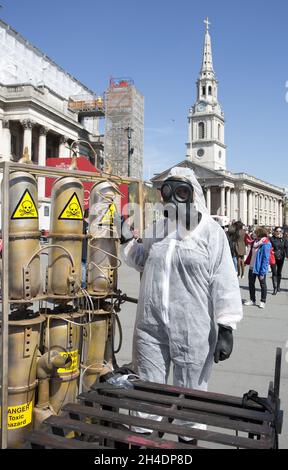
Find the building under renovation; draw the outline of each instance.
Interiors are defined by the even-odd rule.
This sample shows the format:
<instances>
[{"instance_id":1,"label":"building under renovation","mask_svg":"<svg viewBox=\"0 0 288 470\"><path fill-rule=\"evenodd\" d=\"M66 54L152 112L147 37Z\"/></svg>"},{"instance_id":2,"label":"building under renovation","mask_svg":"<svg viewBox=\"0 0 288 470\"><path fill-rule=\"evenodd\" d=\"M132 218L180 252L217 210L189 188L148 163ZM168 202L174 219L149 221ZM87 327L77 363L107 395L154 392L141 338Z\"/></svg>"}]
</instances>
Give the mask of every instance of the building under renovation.
<instances>
[{"instance_id":1,"label":"building under renovation","mask_svg":"<svg viewBox=\"0 0 288 470\"><path fill-rule=\"evenodd\" d=\"M104 145L105 151L105 159L112 165L112 173L122 176L129 176L142 179L143 173L143 157L144 135L144 98L134 86L134 82L130 79L111 79L109 88L106 92L105 107L105 114L106 120Z\"/></svg>"},{"instance_id":2,"label":"building under renovation","mask_svg":"<svg viewBox=\"0 0 288 470\"><path fill-rule=\"evenodd\" d=\"M99 130L99 120L104 117L104 99L64 70L46 55L30 43L6 23L0 20L0 161L17 161L22 155L26 146L33 163L46 166L46 158L55 157L66 158L70 156L69 146L75 141L81 140L78 150L80 154L85 156L97 167L103 151L103 142ZM45 196L44 185L40 190L40 200Z\"/></svg>"}]
</instances>

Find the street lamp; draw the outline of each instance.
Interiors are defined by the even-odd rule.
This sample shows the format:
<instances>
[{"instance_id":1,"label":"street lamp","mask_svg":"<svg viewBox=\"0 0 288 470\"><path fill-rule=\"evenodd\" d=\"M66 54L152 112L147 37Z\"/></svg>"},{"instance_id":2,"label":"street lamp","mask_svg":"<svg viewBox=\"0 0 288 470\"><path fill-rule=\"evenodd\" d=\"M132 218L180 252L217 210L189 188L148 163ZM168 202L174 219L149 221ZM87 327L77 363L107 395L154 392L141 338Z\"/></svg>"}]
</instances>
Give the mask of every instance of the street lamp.
<instances>
[{"instance_id":1,"label":"street lamp","mask_svg":"<svg viewBox=\"0 0 288 470\"><path fill-rule=\"evenodd\" d=\"M134 130L129 126L124 130L127 132L128 144L128 177L130 177L130 173L131 173L130 169L131 157L133 155L134 151L134 149L131 145L132 132L134 132Z\"/></svg>"}]
</instances>

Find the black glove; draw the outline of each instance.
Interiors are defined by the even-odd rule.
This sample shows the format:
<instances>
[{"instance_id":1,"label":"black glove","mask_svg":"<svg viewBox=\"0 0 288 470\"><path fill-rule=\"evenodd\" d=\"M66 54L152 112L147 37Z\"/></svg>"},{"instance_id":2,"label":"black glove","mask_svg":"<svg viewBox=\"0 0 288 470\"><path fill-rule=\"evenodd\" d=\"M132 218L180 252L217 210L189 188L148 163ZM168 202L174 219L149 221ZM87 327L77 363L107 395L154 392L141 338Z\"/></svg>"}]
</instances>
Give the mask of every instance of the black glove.
<instances>
[{"instance_id":1,"label":"black glove","mask_svg":"<svg viewBox=\"0 0 288 470\"><path fill-rule=\"evenodd\" d=\"M128 225L128 224L123 217L121 220L121 233L120 244L124 244L135 238L132 230L133 230L131 226Z\"/></svg>"},{"instance_id":2,"label":"black glove","mask_svg":"<svg viewBox=\"0 0 288 470\"><path fill-rule=\"evenodd\" d=\"M120 235L120 244L124 244L135 238L133 234L132 228L128 224L122 215L121 218L119 214L115 214L114 217L114 223L117 228L117 231Z\"/></svg>"},{"instance_id":3,"label":"black glove","mask_svg":"<svg viewBox=\"0 0 288 470\"><path fill-rule=\"evenodd\" d=\"M232 352L233 346L233 337L232 328L228 326L226 326L219 324L218 337L216 348L214 354L214 362L217 363L221 361L225 360L229 358Z\"/></svg>"}]
</instances>

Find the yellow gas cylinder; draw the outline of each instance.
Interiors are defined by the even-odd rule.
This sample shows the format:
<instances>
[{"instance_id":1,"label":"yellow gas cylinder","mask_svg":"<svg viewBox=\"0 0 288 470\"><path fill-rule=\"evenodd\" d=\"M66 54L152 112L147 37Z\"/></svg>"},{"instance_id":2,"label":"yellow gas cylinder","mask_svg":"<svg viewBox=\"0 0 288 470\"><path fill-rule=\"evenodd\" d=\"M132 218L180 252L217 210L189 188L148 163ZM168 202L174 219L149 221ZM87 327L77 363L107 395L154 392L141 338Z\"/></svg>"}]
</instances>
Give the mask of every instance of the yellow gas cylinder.
<instances>
[{"instance_id":1,"label":"yellow gas cylinder","mask_svg":"<svg viewBox=\"0 0 288 470\"><path fill-rule=\"evenodd\" d=\"M10 202L9 207L9 296L11 300L29 300L37 296L39 292L41 284L40 277L40 258L37 254L40 248L40 238L38 214L38 206L37 183L35 178L27 172L18 171L11 173L9 187L9 198Z\"/></svg>"},{"instance_id":2,"label":"yellow gas cylinder","mask_svg":"<svg viewBox=\"0 0 288 470\"><path fill-rule=\"evenodd\" d=\"M116 199L119 194L117 186L109 182L101 182L94 185L90 192L88 241L87 260L87 290L90 295L104 297L115 291L117 287L117 269L119 266L119 234L115 222L115 214L117 210Z\"/></svg>"},{"instance_id":3,"label":"yellow gas cylinder","mask_svg":"<svg viewBox=\"0 0 288 470\"><path fill-rule=\"evenodd\" d=\"M8 434L8 448L20 448L25 446L25 435L28 431L33 429L33 414L37 382L36 375L37 355L40 339L40 330L42 322L46 319L40 315L31 313L29 318L26 310L26 319L22 319L22 313L16 312L10 315L8 348L9 360L8 383L8 414L7 418Z\"/></svg>"},{"instance_id":4,"label":"yellow gas cylinder","mask_svg":"<svg viewBox=\"0 0 288 470\"><path fill-rule=\"evenodd\" d=\"M64 177L57 180L52 186L51 201L51 206L50 235L54 247L49 250L48 267L48 284L47 291L48 295L57 296L70 296L77 293L81 286L81 256L83 233L83 216L84 188L82 183L77 178L71 177Z\"/></svg>"}]
</instances>

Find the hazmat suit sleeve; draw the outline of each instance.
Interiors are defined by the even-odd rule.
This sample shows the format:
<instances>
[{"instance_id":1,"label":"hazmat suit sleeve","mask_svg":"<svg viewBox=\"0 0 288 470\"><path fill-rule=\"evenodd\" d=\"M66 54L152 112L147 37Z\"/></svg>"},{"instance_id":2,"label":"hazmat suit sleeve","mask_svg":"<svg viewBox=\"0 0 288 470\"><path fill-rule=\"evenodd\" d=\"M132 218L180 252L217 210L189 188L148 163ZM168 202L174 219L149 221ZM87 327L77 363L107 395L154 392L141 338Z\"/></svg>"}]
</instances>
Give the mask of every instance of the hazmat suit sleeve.
<instances>
[{"instance_id":1,"label":"hazmat suit sleeve","mask_svg":"<svg viewBox=\"0 0 288 470\"><path fill-rule=\"evenodd\" d=\"M122 248L122 255L124 260L128 266L132 267L138 271L143 273L144 269L145 263L148 257L150 249L155 242L160 240L164 238L164 226L163 221L160 221L155 224L151 224L145 231L142 239L142 243L138 243L134 238Z\"/></svg>"},{"instance_id":2,"label":"hazmat suit sleeve","mask_svg":"<svg viewBox=\"0 0 288 470\"><path fill-rule=\"evenodd\" d=\"M213 249L210 255L212 260L210 278L210 292L212 301L215 321L219 324L232 327L232 329L236 329L236 324L243 318L243 311L239 285L237 277L226 236L223 230L215 225L215 230L212 235L213 239L210 245Z\"/></svg>"},{"instance_id":3,"label":"hazmat suit sleeve","mask_svg":"<svg viewBox=\"0 0 288 470\"><path fill-rule=\"evenodd\" d=\"M146 255L144 245L143 243L139 243L135 240L137 239L133 239L125 245L122 250L122 255L127 265L135 269L140 272L143 272L146 259Z\"/></svg>"}]
</instances>

